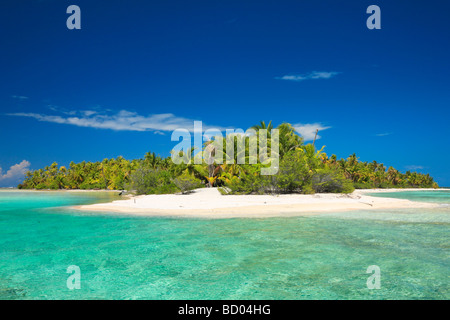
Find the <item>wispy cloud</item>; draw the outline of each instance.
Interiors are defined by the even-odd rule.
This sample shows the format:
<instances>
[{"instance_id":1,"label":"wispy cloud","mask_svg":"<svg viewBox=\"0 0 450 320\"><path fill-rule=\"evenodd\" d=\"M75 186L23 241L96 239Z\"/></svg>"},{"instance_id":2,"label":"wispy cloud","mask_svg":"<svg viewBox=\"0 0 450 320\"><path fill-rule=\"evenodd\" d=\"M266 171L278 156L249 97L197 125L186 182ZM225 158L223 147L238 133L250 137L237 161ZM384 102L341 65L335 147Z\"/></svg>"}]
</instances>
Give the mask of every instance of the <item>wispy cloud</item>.
<instances>
[{"instance_id":1,"label":"wispy cloud","mask_svg":"<svg viewBox=\"0 0 450 320\"><path fill-rule=\"evenodd\" d=\"M420 165L408 165L404 167L408 170L419 170L424 169L424 167Z\"/></svg>"},{"instance_id":2,"label":"wispy cloud","mask_svg":"<svg viewBox=\"0 0 450 320\"><path fill-rule=\"evenodd\" d=\"M29 98L25 96L15 95L10 96L15 99L21 100L25 100L29 99Z\"/></svg>"},{"instance_id":3,"label":"wispy cloud","mask_svg":"<svg viewBox=\"0 0 450 320\"><path fill-rule=\"evenodd\" d=\"M8 171L4 174L3 173L1 166L0 169L0 187L9 187L16 186L23 180L25 173L29 170L30 164L31 163L23 159L23 161L10 167Z\"/></svg>"},{"instance_id":4,"label":"wispy cloud","mask_svg":"<svg viewBox=\"0 0 450 320\"><path fill-rule=\"evenodd\" d=\"M81 111L82 114L87 117L91 116L97 113L97 111L89 110L85 110Z\"/></svg>"},{"instance_id":5,"label":"wispy cloud","mask_svg":"<svg viewBox=\"0 0 450 320\"><path fill-rule=\"evenodd\" d=\"M53 105L49 104L51 105L47 105L47 108L55 112L60 113L71 116L75 116L78 114L86 116L90 116L96 113L98 113L98 111L90 110L79 110L81 111L68 110L64 108L62 108L58 106Z\"/></svg>"},{"instance_id":6,"label":"wispy cloud","mask_svg":"<svg viewBox=\"0 0 450 320\"><path fill-rule=\"evenodd\" d=\"M39 121L44 122L72 125L80 127L87 127L101 129L108 129L118 131L154 131L157 135L167 131L174 131L175 129L182 128L192 131L195 120L176 116L172 113L156 114L145 116L137 114L139 113L123 110L116 113L87 110L82 111L66 111L61 115L52 115L33 113L10 113L6 115L13 116L33 118ZM203 130L214 128L224 132L225 128L218 126L214 126L203 125Z\"/></svg>"},{"instance_id":7,"label":"wispy cloud","mask_svg":"<svg viewBox=\"0 0 450 320\"><path fill-rule=\"evenodd\" d=\"M380 137L382 137L387 136L393 134L391 132L387 132L385 133L381 133L375 134L375 136Z\"/></svg>"},{"instance_id":8,"label":"wispy cloud","mask_svg":"<svg viewBox=\"0 0 450 320\"><path fill-rule=\"evenodd\" d=\"M341 73L339 72L332 72L314 71L312 72L307 74L293 75L285 75L281 77L277 77L274 79L285 80L294 81L298 82L306 80L323 79L329 79L336 76L337 75Z\"/></svg>"},{"instance_id":9,"label":"wispy cloud","mask_svg":"<svg viewBox=\"0 0 450 320\"><path fill-rule=\"evenodd\" d=\"M312 123L310 124L294 124L293 126L298 133L302 136L305 141L309 141L314 140L314 138L316 134L316 130L322 131L331 128L331 126L324 126L323 124L319 123ZM318 134L316 140L320 139L322 137Z\"/></svg>"},{"instance_id":10,"label":"wispy cloud","mask_svg":"<svg viewBox=\"0 0 450 320\"><path fill-rule=\"evenodd\" d=\"M66 110L57 106L53 105L47 105L48 109L49 109L55 112L73 116L77 114L77 112L76 111L72 111Z\"/></svg>"}]
</instances>

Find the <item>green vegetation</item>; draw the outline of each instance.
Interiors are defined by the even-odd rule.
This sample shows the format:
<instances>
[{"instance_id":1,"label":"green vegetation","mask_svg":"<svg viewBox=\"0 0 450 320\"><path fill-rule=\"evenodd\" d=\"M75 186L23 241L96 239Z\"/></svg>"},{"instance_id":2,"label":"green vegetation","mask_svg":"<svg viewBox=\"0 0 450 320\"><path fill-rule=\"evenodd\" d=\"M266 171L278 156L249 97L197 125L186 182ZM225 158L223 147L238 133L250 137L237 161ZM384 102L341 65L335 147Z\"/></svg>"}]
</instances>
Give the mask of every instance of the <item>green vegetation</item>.
<instances>
[{"instance_id":1,"label":"green vegetation","mask_svg":"<svg viewBox=\"0 0 450 320\"><path fill-rule=\"evenodd\" d=\"M177 191L177 187L172 181L170 173L166 170L159 168L149 168L144 166L140 166L130 177L130 183L127 185L129 189L135 190L136 194L156 194L173 193Z\"/></svg>"},{"instance_id":2,"label":"green vegetation","mask_svg":"<svg viewBox=\"0 0 450 320\"><path fill-rule=\"evenodd\" d=\"M55 163L42 169L27 172L24 182L17 187L24 189L105 189L116 190L123 189L128 181L131 173L136 170L139 165L139 161L135 160L129 161L121 157L114 159L105 159L101 162L85 162L77 163L71 162L69 168L63 166L59 166Z\"/></svg>"},{"instance_id":3,"label":"green vegetation","mask_svg":"<svg viewBox=\"0 0 450 320\"><path fill-rule=\"evenodd\" d=\"M106 159L101 162L89 162L73 163L67 168L56 163L42 169L27 172L25 181L17 187L24 189L107 189L114 190L129 189L139 194L186 193L193 189L204 186L219 186L221 194L248 194L313 193L317 192L346 193L352 192L356 188L438 188L431 175L408 171L404 174L391 167L387 168L381 163L374 162L360 162L354 153L346 159L337 160L336 154L329 157L322 149L316 150L314 144L304 144L302 139L295 131L291 124L284 123L276 127L279 131L279 169L276 175L261 175L261 169L269 166L266 162L261 163L250 150L250 139L255 139L259 147L259 139L255 136L234 135L215 139L222 139L223 150L219 150L213 140L205 143L202 152L195 153L193 148L186 153L178 154L190 161L180 164L174 164L170 156L164 158L148 152L143 159L127 160L122 157L114 159ZM196 164L194 160L207 154L222 158L223 165L213 161ZM257 132L261 129L272 129L272 123L263 122L251 128ZM234 153L227 154L226 145L234 143ZM270 137L266 147L267 157L271 155ZM245 164L237 164L238 158L245 159ZM238 154L238 144L246 147ZM234 159L234 164L225 164L230 159Z\"/></svg>"},{"instance_id":4,"label":"green vegetation","mask_svg":"<svg viewBox=\"0 0 450 320\"><path fill-rule=\"evenodd\" d=\"M173 180L173 182L180 191L184 194L189 192L194 189L199 188L203 185L202 184L201 180L196 178L187 171L181 175Z\"/></svg>"}]
</instances>

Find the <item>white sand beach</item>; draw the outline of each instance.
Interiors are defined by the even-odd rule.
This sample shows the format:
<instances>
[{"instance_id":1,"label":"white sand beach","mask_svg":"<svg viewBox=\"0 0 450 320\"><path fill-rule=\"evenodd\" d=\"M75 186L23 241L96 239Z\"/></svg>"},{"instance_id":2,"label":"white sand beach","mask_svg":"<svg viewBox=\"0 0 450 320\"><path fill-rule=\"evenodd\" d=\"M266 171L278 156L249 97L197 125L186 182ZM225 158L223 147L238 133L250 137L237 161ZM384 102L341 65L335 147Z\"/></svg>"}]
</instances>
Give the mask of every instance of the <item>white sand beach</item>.
<instances>
[{"instance_id":1,"label":"white sand beach","mask_svg":"<svg viewBox=\"0 0 450 320\"><path fill-rule=\"evenodd\" d=\"M240 217L253 218L285 216L311 215L326 212L357 210L389 209L402 208L429 208L439 206L432 203L415 202L408 200L368 196L366 193L417 190L419 189L376 189L356 190L351 194L318 194L310 195L294 194L273 196L269 195L221 195L216 188L201 188L189 194L144 195L132 197L125 200L119 200L108 203L78 206L72 208L79 210L110 212L146 216L202 217L207 218L231 218Z\"/></svg>"}]
</instances>

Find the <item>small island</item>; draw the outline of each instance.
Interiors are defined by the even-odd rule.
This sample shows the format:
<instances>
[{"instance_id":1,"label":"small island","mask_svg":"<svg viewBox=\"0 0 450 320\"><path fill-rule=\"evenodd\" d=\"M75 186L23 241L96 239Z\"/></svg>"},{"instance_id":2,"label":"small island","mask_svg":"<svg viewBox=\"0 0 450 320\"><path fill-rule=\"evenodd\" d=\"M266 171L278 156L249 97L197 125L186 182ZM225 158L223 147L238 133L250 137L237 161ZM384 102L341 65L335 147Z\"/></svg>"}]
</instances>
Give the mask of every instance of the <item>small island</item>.
<instances>
[{"instance_id":1,"label":"small island","mask_svg":"<svg viewBox=\"0 0 450 320\"><path fill-rule=\"evenodd\" d=\"M224 161L207 162L202 160L200 165L195 157L205 157L206 153L211 152L215 139L205 142L201 151L196 153L193 147L187 152L180 151L179 156L189 156L184 163L175 164L170 156L164 158L148 152L143 159L126 160L122 157L95 162L70 163L69 167L60 166L56 163L42 169L27 172L24 182L18 186L19 189L56 190L127 190L138 197L109 205L102 204L80 208L94 210L167 214L166 209L173 214L202 215L208 213L227 214L233 216L237 213L254 216L278 214L282 212L300 213L332 210L361 209L397 207L412 207L411 201L394 199L385 200L369 198L360 191L354 193L355 189L374 189L439 188L430 175L409 171L402 173L392 167L386 168L383 163L359 161L354 153L346 159L337 159L336 155L329 156L323 151L324 147L317 149L314 142L305 145L302 137L296 133L292 125L288 123L282 123L277 127L279 134L279 145L276 154L279 167L275 175L261 175L261 168L269 166L257 159L256 163L250 165L249 136L237 135L225 137L222 142L223 149L221 155ZM230 164L230 157L226 152L227 143L244 143L246 164L237 164L238 151L232 155L235 161ZM256 131L264 129L271 133L272 123L261 122L251 128ZM273 157L270 141L265 152ZM180 197L176 195L189 193L192 195ZM162 195L150 197L141 195ZM425 206L431 204L415 204Z\"/></svg>"}]
</instances>

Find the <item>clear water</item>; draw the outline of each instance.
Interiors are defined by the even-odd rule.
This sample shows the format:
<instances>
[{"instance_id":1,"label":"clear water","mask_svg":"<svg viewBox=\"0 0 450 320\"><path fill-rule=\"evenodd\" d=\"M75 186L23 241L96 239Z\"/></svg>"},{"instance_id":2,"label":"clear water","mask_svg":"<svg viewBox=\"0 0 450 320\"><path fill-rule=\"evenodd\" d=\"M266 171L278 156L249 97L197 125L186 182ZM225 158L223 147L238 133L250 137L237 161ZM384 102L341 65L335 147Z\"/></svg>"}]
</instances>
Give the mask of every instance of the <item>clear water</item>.
<instances>
[{"instance_id":1,"label":"clear water","mask_svg":"<svg viewBox=\"0 0 450 320\"><path fill-rule=\"evenodd\" d=\"M359 211L324 214L306 217L255 219L226 219L216 220L198 219L148 218L79 212L61 206L112 200L112 194L93 193L41 192L0 192L0 299L449 299L449 254L450 196L422 191L416 195L433 201L434 194L439 200L441 208L426 210ZM378 265L381 271L381 289L367 289L367 268L371 265ZM69 265L78 265L81 271L81 289L68 290L66 283L70 274L66 272Z\"/></svg>"},{"instance_id":2,"label":"clear water","mask_svg":"<svg viewBox=\"0 0 450 320\"><path fill-rule=\"evenodd\" d=\"M406 199L414 201L428 202L443 203L450 203L450 190L447 189L443 190L436 189L438 190L426 191L417 190L415 191L389 192L371 193L369 195L373 196Z\"/></svg>"}]
</instances>

